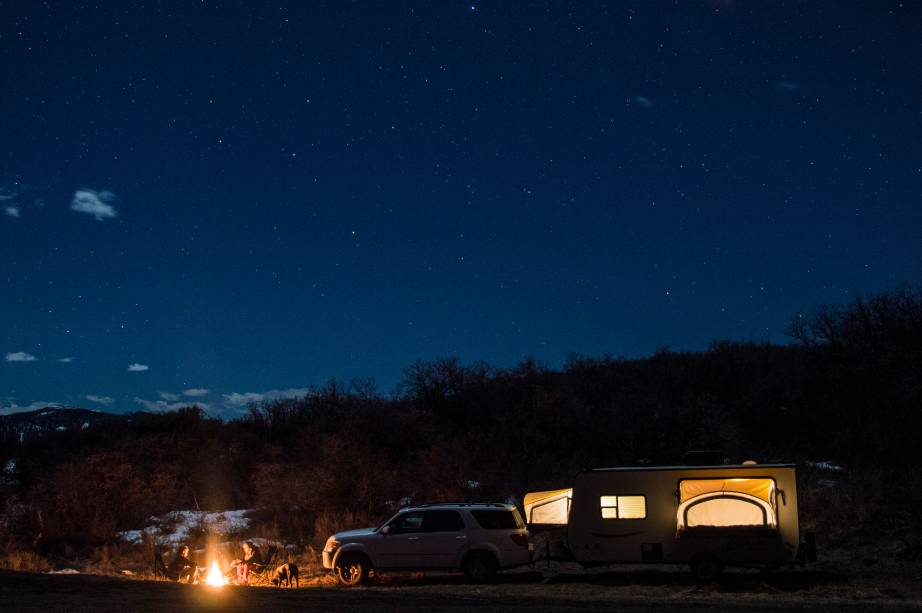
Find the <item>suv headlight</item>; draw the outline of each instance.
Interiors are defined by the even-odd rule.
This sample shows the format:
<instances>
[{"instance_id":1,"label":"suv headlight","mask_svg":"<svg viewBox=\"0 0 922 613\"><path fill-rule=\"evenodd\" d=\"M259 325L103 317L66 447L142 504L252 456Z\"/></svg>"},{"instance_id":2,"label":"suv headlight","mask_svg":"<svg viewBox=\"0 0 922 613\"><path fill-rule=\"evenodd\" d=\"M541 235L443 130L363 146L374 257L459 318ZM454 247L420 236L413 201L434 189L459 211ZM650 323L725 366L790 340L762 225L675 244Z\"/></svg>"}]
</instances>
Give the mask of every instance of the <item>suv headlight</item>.
<instances>
[{"instance_id":1,"label":"suv headlight","mask_svg":"<svg viewBox=\"0 0 922 613\"><path fill-rule=\"evenodd\" d=\"M324 548L324 551L332 554L340 547L341 543L331 536L327 541Z\"/></svg>"}]
</instances>

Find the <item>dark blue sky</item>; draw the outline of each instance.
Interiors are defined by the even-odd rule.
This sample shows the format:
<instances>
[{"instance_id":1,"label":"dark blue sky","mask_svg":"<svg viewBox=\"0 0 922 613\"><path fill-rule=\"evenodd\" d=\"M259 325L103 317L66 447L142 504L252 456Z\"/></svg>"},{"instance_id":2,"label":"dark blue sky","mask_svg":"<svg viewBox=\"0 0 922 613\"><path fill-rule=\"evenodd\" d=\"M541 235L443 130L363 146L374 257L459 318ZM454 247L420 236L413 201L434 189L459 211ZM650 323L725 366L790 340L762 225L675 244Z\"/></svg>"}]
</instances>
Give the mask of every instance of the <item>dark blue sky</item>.
<instances>
[{"instance_id":1,"label":"dark blue sky","mask_svg":"<svg viewBox=\"0 0 922 613\"><path fill-rule=\"evenodd\" d=\"M372 377L388 392L411 361L446 356L510 367L529 354L554 367L570 353L644 356L664 346L697 351L716 339L787 341L782 330L795 313L921 279L922 261L922 9L917 3L749 2L597 2L274 3L271 7L242 2L0 3L0 356L0 413L55 402L113 410L167 407L189 399L204 402L214 414L230 415L248 400L298 391L334 378Z\"/></svg>"}]
</instances>

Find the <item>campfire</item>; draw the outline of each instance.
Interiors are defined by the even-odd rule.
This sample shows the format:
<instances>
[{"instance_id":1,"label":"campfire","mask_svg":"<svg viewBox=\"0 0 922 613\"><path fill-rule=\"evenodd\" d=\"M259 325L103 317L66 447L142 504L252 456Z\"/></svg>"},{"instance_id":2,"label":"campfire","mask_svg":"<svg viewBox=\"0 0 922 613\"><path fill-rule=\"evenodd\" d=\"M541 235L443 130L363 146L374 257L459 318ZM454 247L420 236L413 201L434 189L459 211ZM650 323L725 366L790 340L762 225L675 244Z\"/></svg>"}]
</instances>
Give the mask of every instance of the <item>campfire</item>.
<instances>
[{"instance_id":1,"label":"campfire","mask_svg":"<svg viewBox=\"0 0 922 613\"><path fill-rule=\"evenodd\" d=\"M227 581L220 569L216 560L214 558L211 566L204 580L204 583L209 586L216 587L221 587L227 584Z\"/></svg>"}]
</instances>

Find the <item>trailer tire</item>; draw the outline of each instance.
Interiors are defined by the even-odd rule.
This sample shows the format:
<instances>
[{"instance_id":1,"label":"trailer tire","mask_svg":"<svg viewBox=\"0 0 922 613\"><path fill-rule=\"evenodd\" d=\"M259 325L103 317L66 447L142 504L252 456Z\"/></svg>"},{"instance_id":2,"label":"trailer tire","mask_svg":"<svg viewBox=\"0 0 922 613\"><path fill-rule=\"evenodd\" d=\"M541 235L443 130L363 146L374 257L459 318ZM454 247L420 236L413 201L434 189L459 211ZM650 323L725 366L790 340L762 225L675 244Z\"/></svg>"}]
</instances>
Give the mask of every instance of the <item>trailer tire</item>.
<instances>
[{"instance_id":1,"label":"trailer tire","mask_svg":"<svg viewBox=\"0 0 922 613\"><path fill-rule=\"evenodd\" d=\"M722 567L720 561L715 555L709 554L701 554L694 557L690 563L692 573L695 579L699 583L710 583L716 580L722 571Z\"/></svg>"},{"instance_id":2,"label":"trailer tire","mask_svg":"<svg viewBox=\"0 0 922 613\"><path fill-rule=\"evenodd\" d=\"M473 583L484 583L492 580L495 576L499 569L499 565L493 555L484 551L476 551L468 554L464 559L461 566L466 578Z\"/></svg>"},{"instance_id":3,"label":"trailer tire","mask_svg":"<svg viewBox=\"0 0 922 613\"><path fill-rule=\"evenodd\" d=\"M344 553L337 562L335 569L336 576L340 583L350 587L359 585L367 581L370 569L370 564L367 558L363 555L359 553Z\"/></svg>"}]
</instances>

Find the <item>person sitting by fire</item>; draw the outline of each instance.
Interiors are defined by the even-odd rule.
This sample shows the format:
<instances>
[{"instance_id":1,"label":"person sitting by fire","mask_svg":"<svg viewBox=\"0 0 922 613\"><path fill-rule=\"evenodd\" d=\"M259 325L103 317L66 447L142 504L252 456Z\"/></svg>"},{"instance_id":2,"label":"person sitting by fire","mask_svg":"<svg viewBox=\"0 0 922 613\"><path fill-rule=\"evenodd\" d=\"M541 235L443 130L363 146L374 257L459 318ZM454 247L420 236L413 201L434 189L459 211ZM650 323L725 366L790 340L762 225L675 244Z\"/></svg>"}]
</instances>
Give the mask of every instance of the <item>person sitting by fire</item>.
<instances>
[{"instance_id":1,"label":"person sitting by fire","mask_svg":"<svg viewBox=\"0 0 922 613\"><path fill-rule=\"evenodd\" d=\"M189 545L181 545L177 550L176 554L166 570L166 575L169 579L180 582L191 583L196 583L198 580L199 569L190 556L191 551Z\"/></svg>"},{"instance_id":2,"label":"person sitting by fire","mask_svg":"<svg viewBox=\"0 0 922 613\"><path fill-rule=\"evenodd\" d=\"M259 549L250 540L243 544L244 559L235 559L230 565L236 569L237 584L243 584L248 583L251 574L262 569L263 565L263 560Z\"/></svg>"}]
</instances>

